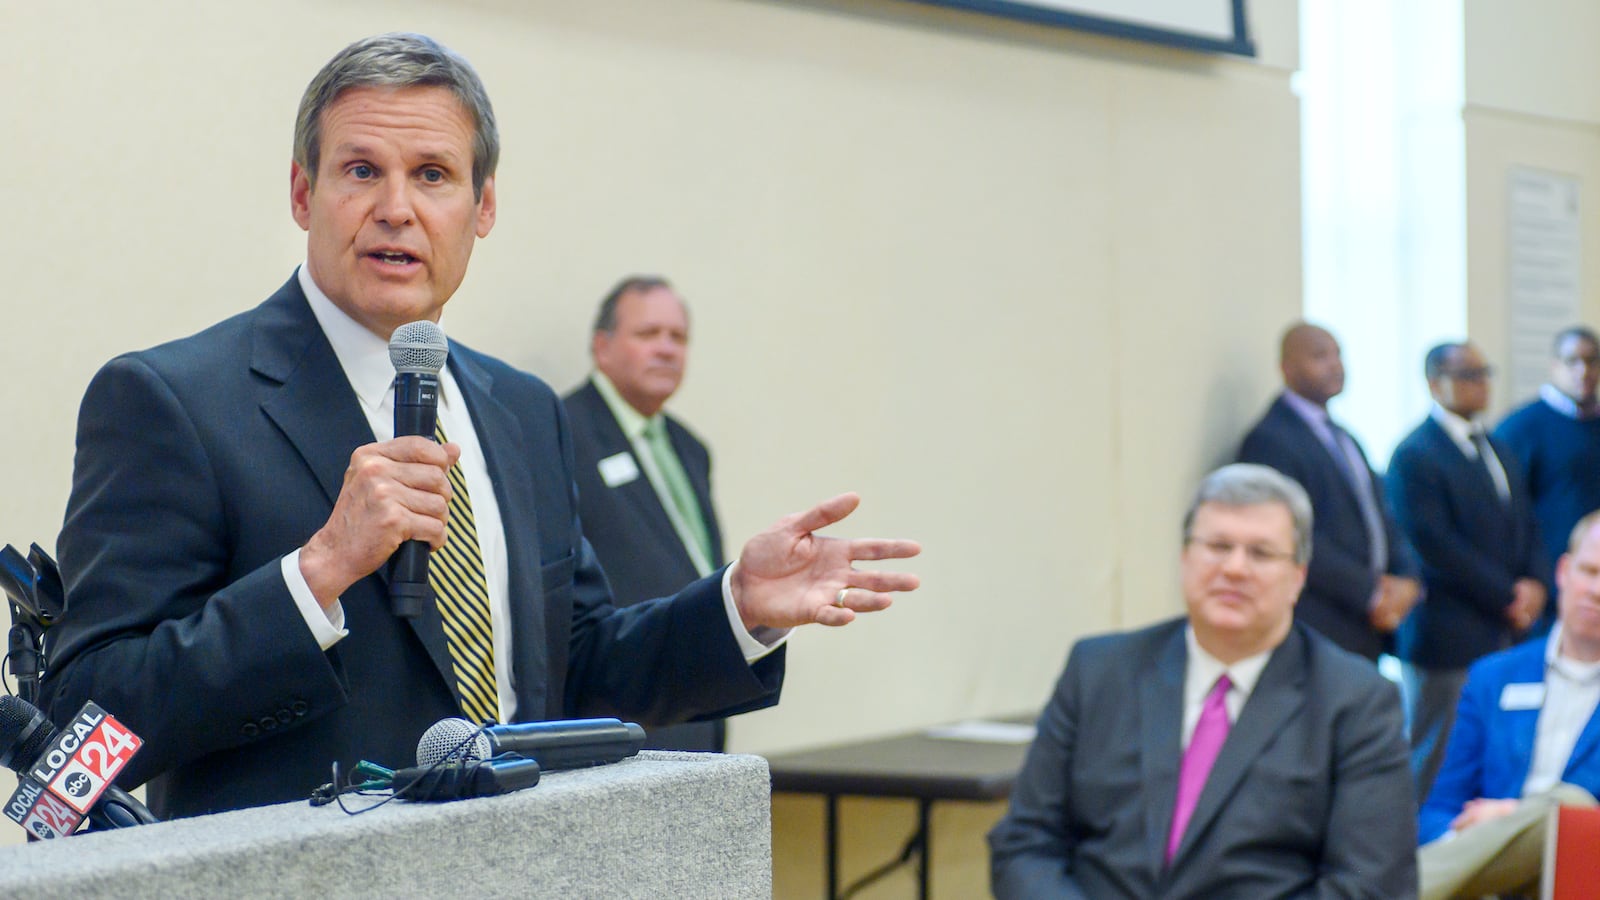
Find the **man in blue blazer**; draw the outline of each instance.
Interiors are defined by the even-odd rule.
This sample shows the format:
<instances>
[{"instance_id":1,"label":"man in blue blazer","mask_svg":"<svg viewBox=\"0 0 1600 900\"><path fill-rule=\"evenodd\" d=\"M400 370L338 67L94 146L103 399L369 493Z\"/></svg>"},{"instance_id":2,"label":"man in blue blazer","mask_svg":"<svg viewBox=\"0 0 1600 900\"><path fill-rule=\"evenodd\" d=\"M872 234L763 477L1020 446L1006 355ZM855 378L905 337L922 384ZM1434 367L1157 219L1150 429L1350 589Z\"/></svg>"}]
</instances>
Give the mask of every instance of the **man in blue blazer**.
<instances>
[{"instance_id":1,"label":"man in blue blazer","mask_svg":"<svg viewBox=\"0 0 1600 900\"><path fill-rule=\"evenodd\" d=\"M1488 435L1476 418L1488 407L1490 370L1479 350L1469 343L1444 343L1428 351L1423 369L1435 404L1430 414L1396 449L1386 475L1396 521L1416 551L1422 565L1425 599L1410 613L1397 634L1397 655L1404 661L1408 717L1419 800L1425 796L1439 767L1468 665L1482 656L1507 647L1538 618L1545 604L1546 561L1528 490L1513 456Z\"/></svg>"},{"instance_id":2,"label":"man in blue blazer","mask_svg":"<svg viewBox=\"0 0 1600 900\"><path fill-rule=\"evenodd\" d=\"M437 319L464 276L471 249L494 223L498 134L484 88L466 60L421 35L392 34L359 41L337 54L307 87L296 128L290 209L308 236L306 264L265 303L189 338L114 359L94 377L82 404L72 493L58 547L67 589L66 613L46 636L47 670L40 697L58 723L91 697L146 740L122 778L127 787L149 780L149 805L164 817L303 799L338 765L345 774L361 758L396 767L411 764L420 733L466 707L461 646L487 653L490 715L505 721L612 715L652 725L770 705L781 685L785 629L808 621L841 625L916 585L914 575L853 571L852 559L914 556L913 542L832 540L812 534L853 510L857 498L846 494L778 523L746 544L738 562L670 598L617 610L577 520L571 436L557 396L538 379L455 343L440 379L439 416L450 442L394 437L387 340L401 323ZM457 546L467 501L477 529L469 544L481 557L481 622L447 634L442 603L405 618L391 612L386 562L405 539Z\"/></svg>"},{"instance_id":3,"label":"man in blue blazer","mask_svg":"<svg viewBox=\"0 0 1600 900\"><path fill-rule=\"evenodd\" d=\"M1279 473L1259 465L1231 465L1205 478L1185 519L1180 571L1188 618L1077 642L1045 711L1004 817L990 834L993 892L999 898L1411 897L1416 891L1412 794L1398 693L1371 665L1294 622L1292 613L1311 551L1311 507L1303 489Z\"/></svg>"},{"instance_id":4,"label":"man in blue blazer","mask_svg":"<svg viewBox=\"0 0 1600 900\"><path fill-rule=\"evenodd\" d=\"M1519 841L1519 836L1541 826L1553 791L1561 791L1560 801L1593 803L1592 795L1600 792L1600 641L1600 511L1582 518L1572 533L1568 551L1557 563L1559 622L1548 635L1483 658L1470 668L1443 764L1418 817L1425 888L1437 881L1436 871L1460 872L1477 865L1517 871L1492 873L1506 891L1537 878L1539 840ZM1503 846L1521 842L1533 853L1504 854ZM1450 841L1438 840L1453 831Z\"/></svg>"},{"instance_id":5,"label":"man in blue blazer","mask_svg":"<svg viewBox=\"0 0 1600 900\"><path fill-rule=\"evenodd\" d=\"M665 278L638 276L623 279L602 299L593 331L590 350L595 367L589 378L562 399L572 428L581 525L612 588L615 604L625 606L672 593L724 564L721 534L711 496L709 451L701 441L663 408L680 386L688 361L689 325L687 307ZM725 721L717 719L668 726L650 731L647 748L721 752L725 743ZM665 441L653 435L658 428Z\"/></svg>"},{"instance_id":6,"label":"man in blue blazer","mask_svg":"<svg viewBox=\"0 0 1600 900\"><path fill-rule=\"evenodd\" d=\"M1237 460L1268 465L1298 481L1310 496L1316 515L1313 548L1305 587L1294 615L1348 651L1376 660L1388 647L1391 636L1417 599L1420 590L1414 558L1386 506L1382 485L1355 439L1328 416L1327 403L1344 389L1344 374L1339 345L1330 333L1315 325L1300 322L1286 331L1281 342L1280 365L1285 389L1242 441Z\"/></svg>"}]
</instances>

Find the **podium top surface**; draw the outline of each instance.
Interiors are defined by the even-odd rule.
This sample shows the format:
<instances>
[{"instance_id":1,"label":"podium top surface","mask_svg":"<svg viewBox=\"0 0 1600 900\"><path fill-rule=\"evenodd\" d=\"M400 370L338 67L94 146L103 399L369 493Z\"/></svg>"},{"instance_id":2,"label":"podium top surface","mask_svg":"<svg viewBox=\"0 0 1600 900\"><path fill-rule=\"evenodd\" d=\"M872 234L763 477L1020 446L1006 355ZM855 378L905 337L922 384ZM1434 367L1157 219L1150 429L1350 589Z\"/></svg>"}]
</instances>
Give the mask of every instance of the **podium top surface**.
<instances>
[{"instance_id":1,"label":"podium top surface","mask_svg":"<svg viewBox=\"0 0 1600 900\"><path fill-rule=\"evenodd\" d=\"M349 816L336 805L313 807L303 801L0 848L0 896L202 898L225 896L415 896L471 890L476 896L696 896L771 897L770 784L765 760L754 756L643 751L636 757L606 766L545 774L537 786L499 796L443 803L391 802L369 813ZM353 809L373 804L377 799L354 796L345 801Z\"/></svg>"}]
</instances>

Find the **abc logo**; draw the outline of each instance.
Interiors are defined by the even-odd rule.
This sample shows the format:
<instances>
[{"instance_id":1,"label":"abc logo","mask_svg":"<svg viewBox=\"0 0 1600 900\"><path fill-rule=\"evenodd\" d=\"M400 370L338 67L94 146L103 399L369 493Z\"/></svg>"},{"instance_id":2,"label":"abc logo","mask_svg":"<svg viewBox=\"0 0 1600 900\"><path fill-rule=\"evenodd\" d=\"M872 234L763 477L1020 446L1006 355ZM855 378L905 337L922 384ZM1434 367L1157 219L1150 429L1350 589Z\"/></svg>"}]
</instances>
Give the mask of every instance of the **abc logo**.
<instances>
[{"instance_id":1,"label":"abc logo","mask_svg":"<svg viewBox=\"0 0 1600 900\"><path fill-rule=\"evenodd\" d=\"M87 796L92 791L92 781L87 773L79 771L72 773L62 781L62 788L75 798L81 798Z\"/></svg>"}]
</instances>

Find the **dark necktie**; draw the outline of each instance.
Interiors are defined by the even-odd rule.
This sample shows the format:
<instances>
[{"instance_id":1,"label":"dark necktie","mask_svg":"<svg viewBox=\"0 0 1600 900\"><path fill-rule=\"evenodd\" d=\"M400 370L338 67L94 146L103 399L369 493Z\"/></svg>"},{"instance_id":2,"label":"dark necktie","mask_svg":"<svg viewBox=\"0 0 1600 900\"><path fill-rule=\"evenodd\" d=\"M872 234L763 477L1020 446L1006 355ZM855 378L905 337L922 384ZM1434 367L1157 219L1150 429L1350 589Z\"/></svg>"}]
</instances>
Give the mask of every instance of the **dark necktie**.
<instances>
[{"instance_id":1,"label":"dark necktie","mask_svg":"<svg viewBox=\"0 0 1600 900\"><path fill-rule=\"evenodd\" d=\"M1471 434L1471 440L1477 451L1477 458L1480 467L1502 503L1509 503L1509 486L1503 482L1504 474L1495 472L1498 461L1484 431L1475 428Z\"/></svg>"},{"instance_id":2,"label":"dark necktie","mask_svg":"<svg viewBox=\"0 0 1600 900\"><path fill-rule=\"evenodd\" d=\"M468 491L461 469L459 464L451 466L448 476L452 491L449 507L446 542L430 559L429 582L436 596L452 661L458 695L463 713L474 723L492 722L498 719L497 687L488 589ZM442 445L447 439L440 423L436 428L436 438Z\"/></svg>"}]
</instances>

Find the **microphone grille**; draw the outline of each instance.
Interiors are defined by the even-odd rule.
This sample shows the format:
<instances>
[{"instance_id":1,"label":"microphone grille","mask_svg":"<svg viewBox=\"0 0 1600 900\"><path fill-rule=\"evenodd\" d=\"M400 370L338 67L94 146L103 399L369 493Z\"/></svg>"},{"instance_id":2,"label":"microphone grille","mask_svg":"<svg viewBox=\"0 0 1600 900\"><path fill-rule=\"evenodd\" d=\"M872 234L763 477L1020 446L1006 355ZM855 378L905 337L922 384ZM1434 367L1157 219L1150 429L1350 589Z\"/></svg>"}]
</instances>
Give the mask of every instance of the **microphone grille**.
<instances>
[{"instance_id":1,"label":"microphone grille","mask_svg":"<svg viewBox=\"0 0 1600 900\"><path fill-rule=\"evenodd\" d=\"M432 322L422 320L402 325L393 332L388 347L391 362L398 373L436 374L444 367L448 354L448 341L442 329Z\"/></svg>"},{"instance_id":2,"label":"microphone grille","mask_svg":"<svg viewBox=\"0 0 1600 900\"><path fill-rule=\"evenodd\" d=\"M446 760L457 762L472 760L486 760L492 756L492 746L487 734L480 731L479 727L462 718L446 718L429 727L419 741L417 749L417 765L422 766L431 766Z\"/></svg>"},{"instance_id":3,"label":"microphone grille","mask_svg":"<svg viewBox=\"0 0 1600 900\"><path fill-rule=\"evenodd\" d=\"M0 696L0 763L18 772L23 772L42 756L59 731L34 705L14 696Z\"/></svg>"}]
</instances>

